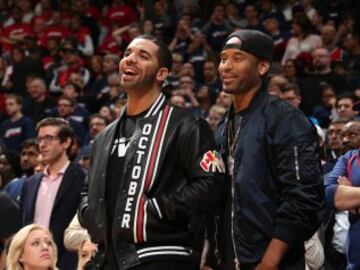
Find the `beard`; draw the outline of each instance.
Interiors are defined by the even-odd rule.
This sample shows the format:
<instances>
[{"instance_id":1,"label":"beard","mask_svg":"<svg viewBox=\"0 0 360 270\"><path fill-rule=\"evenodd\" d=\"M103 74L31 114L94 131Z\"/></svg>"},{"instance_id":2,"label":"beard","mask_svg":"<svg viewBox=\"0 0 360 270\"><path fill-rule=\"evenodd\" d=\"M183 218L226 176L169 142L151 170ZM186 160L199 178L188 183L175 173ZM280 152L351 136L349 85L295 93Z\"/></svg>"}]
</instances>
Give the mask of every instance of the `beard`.
<instances>
[{"instance_id":1,"label":"beard","mask_svg":"<svg viewBox=\"0 0 360 270\"><path fill-rule=\"evenodd\" d=\"M154 69L141 80L136 81L132 82L125 82L122 80L120 80L120 86L126 91L129 89L139 89L139 90L151 88L153 85L154 84L157 73L158 72Z\"/></svg>"}]
</instances>

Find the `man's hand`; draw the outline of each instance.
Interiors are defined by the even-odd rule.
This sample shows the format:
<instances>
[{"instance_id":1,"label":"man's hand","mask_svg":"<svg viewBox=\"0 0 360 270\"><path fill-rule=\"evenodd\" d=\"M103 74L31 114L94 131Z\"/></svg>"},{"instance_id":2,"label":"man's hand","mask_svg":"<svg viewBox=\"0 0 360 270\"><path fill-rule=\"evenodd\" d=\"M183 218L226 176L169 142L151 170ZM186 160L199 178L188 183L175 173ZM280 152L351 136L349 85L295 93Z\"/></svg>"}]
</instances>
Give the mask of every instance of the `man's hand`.
<instances>
[{"instance_id":1,"label":"man's hand","mask_svg":"<svg viewBox=\"0 0 360 270\"><path fill-rule=\"evenodd\" d=\"M352 183L351 182L347 177L343 176L339 176L338 179L338 181L337 181L339 185L352 186Z\"/></svg>"},{"instance_id":2,"label":"man's hand","mask_svg":"<svg viewBox=\"0 0 360 270\"><path fill-rule=\"evenodd\" d=\"M268 265L264 263L260 263L255 269L256 270L276 270L278 269L277 265Z\"/></svg>"}]
</instances>

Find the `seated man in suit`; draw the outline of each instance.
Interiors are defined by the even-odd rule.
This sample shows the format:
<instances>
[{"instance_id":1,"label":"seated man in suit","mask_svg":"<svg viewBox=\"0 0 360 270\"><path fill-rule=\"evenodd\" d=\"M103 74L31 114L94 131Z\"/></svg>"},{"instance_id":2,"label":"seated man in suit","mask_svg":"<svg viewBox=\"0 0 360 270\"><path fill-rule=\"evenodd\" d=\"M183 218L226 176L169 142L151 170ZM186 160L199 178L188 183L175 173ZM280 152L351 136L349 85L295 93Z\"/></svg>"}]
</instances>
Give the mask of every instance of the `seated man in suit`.
<instances>
[{"instance_id":1,"label":"seated man in suit","mask_svg":"<svg viewBox=\"0 0 360 270\"><path fill-rule=\"evenodd\" d=\"M54 237L58 250L58 267L62 270L71 270L76 268L76 253L72 254L66 251L63 242L63 235L71 220L75 214L80 201L80 193L84 184L85 174L79 165L74 165L70 163L68 153L71 147L74 136L74 132L66 120L59 118L45 118L37 124L37 133L40 152L46 165L43 173L37 174L29 178L24 184L21 203L22 219L23 225L34 223L41 225L50 229Z\"/></svg>"}]
</instances>

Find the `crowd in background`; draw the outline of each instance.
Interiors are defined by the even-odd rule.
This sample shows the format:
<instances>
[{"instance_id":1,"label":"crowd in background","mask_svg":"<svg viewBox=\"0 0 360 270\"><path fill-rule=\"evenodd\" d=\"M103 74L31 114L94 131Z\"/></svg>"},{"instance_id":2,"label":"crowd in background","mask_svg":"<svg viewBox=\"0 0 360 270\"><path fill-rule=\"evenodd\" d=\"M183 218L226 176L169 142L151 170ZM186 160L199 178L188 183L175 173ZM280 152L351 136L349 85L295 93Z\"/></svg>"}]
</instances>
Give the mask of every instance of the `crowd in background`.
<instances>
[{"instance_id":1,"label":"crowd in background","mask_svg":"<svg viewBox=\"0 0 360 270\"><path fill-rule=\"evenodd\" d=\"M142 34L150 34L161 38L167 43L173 54L173 64L171 72L163 86L163 91L174 105L182 107L207 120L214 133L220 119L231 105L231 95L222 91L222 85L218 75L219 53L224 41L229 34L238 29L252 29L266 32L275 42L273 62L267 78L267 86L269 93L286 100L303 111L317 127L320 139L322 163L324 174L329 173L340 156L348 150L360 148L360 137L359 106L354 106L360 97L360 1L351 0L300 1L292 0L275 1L271 0L224 0L220 1L182 0L112 0L105 1L93 0L0 0L0 190L6 190L20 203L22 185L8 185L42 171L47 164L43 164L38 146L36 126L45 117L58 117L66 119L75 132L76 138L69 152L71 162L80 164L85 172L89 167L92 139L120 114L126 102L126 93L120 88L118 64L126 47L133 38ZM324 240L325 251L333 248L331 240ZM335 248L336 252L344 255L344 248Z\"/></svg>"}]
</instances>

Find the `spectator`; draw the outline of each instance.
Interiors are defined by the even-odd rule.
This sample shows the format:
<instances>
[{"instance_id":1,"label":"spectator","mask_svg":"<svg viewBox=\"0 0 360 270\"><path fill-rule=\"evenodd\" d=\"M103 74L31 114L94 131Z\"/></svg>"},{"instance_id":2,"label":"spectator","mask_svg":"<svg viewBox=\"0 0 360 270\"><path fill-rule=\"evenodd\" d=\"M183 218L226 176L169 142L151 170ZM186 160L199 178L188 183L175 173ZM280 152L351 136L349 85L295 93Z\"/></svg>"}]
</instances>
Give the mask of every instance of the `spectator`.
<instances>
[{"instance_id":1,"label":"spectator","mask_svg":"<svg viewBox=\"0 0 360 270\"><path fill-rule=\"evenodd\" d=\"M223 107L227 109L229 109L232 103L232 95L225 92L226 91L221 91L218 95L215 104Z\"/></svg>"},{"instance_id":2,"label":"spectator","mask_svg":"<svg viewBox=\"0 0 360 270\"><path fill-rule=\"evenodd\" d=\"M22 171L20 165L20 161L18 153L13 151L5 150L0 155L0 190L1 190L10 182L14 179L19 177L22 175Z\"/></svg>"},{"instance_id":3,"label":"spectator","mask_svg":"<svg viewBox=\"0 0 360 270\"><path fill-rule=\"evenodd\" d=\"M287 44L285 52L281 62L283 66L287 59L298 59L300 58L308 64L311 64L311 52L322 45L321 37L312 33L313 27L308 17L303 14L298 14L300 15L295 16L293 20L292 28L294 36L291 38Z\"/></svg>"},{"instance_id":4,"label":"spectator","mask_svg":"<svg viewBox=\"0 0 360 270\"><path fill-rule=\"evenodd\" d=\"M78 44L76 40L71 38L65 40L62 44L61 49L61 55L64 61L64 64L54 70L54 75L49 87L50 92L54 96L58 96L62 94L62 88L70 77L72 73L76 73L81 75L85 86L89 82L90 78L90 73L88 69L83 65L83 61L79 55Z\"/></svg>"},{"instance_id":5,"label":"spectator","mask_svg":"<svg viewBox=\"0 0 360 270\"><path fill-rule=\"evenodd\" d=\"M28 117L23 115L22 110L23 102L22 97L14 94L9 94L6 98L6 110L8 117L0 125L0 137L8 148L13 150L19 152L21 144L27 139L34 138L35 136L35 132L32 120Z\"/></svg>"},{"instance_id":6,"label":"spectator","mask_svg":"<svg viewBox=\"0 0 360 270\"><path fill-rule=\"evenodd\" d=\"M186 108L186 104L184 96L179 94L175 94L171 96L170 101L171 104L178 107L186 109L184 108Z\"/></svg>"},{"instance_id":7,"label":"spectator","mask_svg":"<svg viewBox=\"0 0 360 270\"><path fill-rule=\"evenodd\" d=\"M57 270L56 264L57 262L57 248L51 233L45 228L35 224L26 226L17 232L14 236L10 244L7 262L7 270L31 270L42 269Z\"/></svg>"},{"instance_id":8,"label":"spectator","mask_svg":"<svg viewBox=\"0 0 360 270\"><path fill-rule=\"evenodd\" d=\"M168 86L171 90L177 88L178 88L179 84L180 71L183 63L183 59L184 59L182 55L177 53L173 53L172 55L173 63L171 71L169 75L164 84Z\"/></svg>"},{"instance_id":9,"label":"spectator","mask_svg":"<svg viewBox=\"0 0 360 270\"><path fill-rule=\"evenodd\" d=\"M67 250L70 251L78 251L82 246L83 242L89 239L89 235L87 230L80 225L77 214L76 214L71 221L69 225L66 229L64 235L64 244Z\"/></svg>"},{"instance_id":10,"label":"spectator","mask_svg":"<svg viewBox=\"0 0 360 270\"><path fill-rule=\"evenodd\" d=\"M80 193L83 187L85 175L80 166L70 163L68 156L73 140L74 134L67 121L59 118L46 118L37 124L39 146L43 161L46 165L45 169L43 173L34 175L27 180L24 184L21 203L22 219L23 225L34 223L38 224L50 229L58 248L59 262L58 266L60 270L74 269L76 266L76 255L66 251L63 242L63 238L64 232L73 217L80 202Z\"/></svg>"},{"instance_id":11,"label":"spectator","mask_svg":"<svg viewBox=\"0 0 360 270\"><path fill-rule=\"evenodd\" d=\"M212 54L212 50L210 46L209 46L205 36L202 32L198 31L193 34L191 42L188 47L187 50L188 60L192 65L194 69L194 79L198 81L202 81L203 79L203 67L204 63L208 57Z\"/></svg>"},{"instance_id":12,"label":"spectator","mask_svg":"<svg viewBox=\"0 0 360 270\"><path fill-rule=\"evenodd\" d=\"M355 103L356 99L353 95L349 93L350 94L344 94L340 96L338 96L336 104L336 111L339 118L345 118L351 120L355 118L358 114L358 111L354 111L352 108L353 103Z\"/></svg>"},{"instance_id":13,"label":"spectator","mask_svg":"<svg viewBox=\"0 0 360 270\"><path fill-rule=\"evenodd\" d=\"M301 94L299 88L296 84L288 84L284 86L285 87L281 90L280 97L281 99L285 100L295 107L299 109L301 101Z\"/></svg>"},{"instance_id":14,"label":"spectator","mask_svg":"<svg viewBox=\"0 0 360 270\"><path fill-rule=\"evenodd\" d=\"M28 78L28 85L27 90L29 94L30 98L25 105L23 110L25 115L31 118L34 124L38 123L42 119L49 115L52 109L56 104L51 98L47 96L47 85L44 79L39 77Z\"/></svg>"},{"instance_id":15,"label":"spectator","mask_svg":"<svg viewBox=\"0 0 360 270\"><path fill-rule=\"evenodd\" d=\"M356 217L359 215L360 201L360 194L358 168L359 167L358 156L359 149L357 148L348 152L340 157L330 175L326 178L325 185L325 190L328 206L332 209L340 211L349 211L348 216L349 214L348 220L350 224L346 242L347 265L346 269L353 270L360 268L360 262L357 253L359 249L359 219ZM339 212L344 214L343 220L347 221L345 212ZM344 263L344 259L340 262Z\"/></svg>"},{"instance_id":16,"label":"spectator","mask_svg":"<svg viewBox=\"0 0 360 270\"><path fill-rule=\"evenodd\" d=\"M214 89L216 93L219 93L222 89L222 84L218 74L217 65L216 61L209 59L204 62L203 69L204 84Z\"/></svg>"},{"instance_id":17,"label":"spectator","mask_svg":"<svg viewBox=\"0 0 360 270\"><path fill-rule=\"evenodd\" d=\"M76 135L76 136L80 143L81 146L84 138L86 134L86 129L85 125L88 123L83 122L79 122L77 117L74 113L76 106L76 101L67 97L63 96L61 96L58 100L56 109L53 114L52 116L55 117L59 117L64 119L68 121L70 126L72 127Z\"/></svg>"},{"instance_id":18,"label":"spectator","mask_svg":"<svg viewBox=\"0 0 360 270\"><path fill-rule=\"evenodd\" d=\"M324 175L328 174L333 168L336 163L338 159L344 152L344 150L341 137L342 129L348 121L344 119L339 119L337 120L332 120L328 128L327 135L327 143L328 141L327 150L327 161L325 165L323 167L323 171Z\"/></svg>"},{"instance_id":19,"label":"spectator","mask_svg":"<svg viewBox=\"0 0 360 270\"><path fill-rule=\"evenodd\" d=\"M323 47L329 51L330 52L330 56L331 62L338 61L342 62L345 60L346 56L346 52L341 48L337 46L337 32L335 26L331 25L326 25L321 28L321 36Z\"/></svg>"},{"instance_id":20,"label":"spectator","mask_svg":"<svg viewBox=\"0 0 360 270\"><path fill-rule=\"evenodd\" d=\"M174 53L176 53L181 54L183 58L186 58L187 56L188 47L191 42L192 38L192 34L190 28L189 22L183 19L180 19L177 24L177 28L173 39L170 43L169 45L169 49Z\"/></svg>"},{"instance_id":21,"label":"spectator","mask_svg":"<svg viewBox=\"0 0 360 270\"><path fill-rule=\"evenodd\" d=\"M356 149L360 148L360 121L358 120L352 120L344 125L342 129L341 136L342 144L344 153L350 150Z\"/></svg>"},{"instance_id":22,"label":"spectator","mask_svg":"<svg viewBox=\"0 0 360 270\"><path fill-rule=\"evenodd\" d=\"M329 124L332 119L336 118L336 93L334 87L331 85L326 83L322 83L321 85L320 83L321 89L321 103L315 106L313 110L312 115L314 117L318 120L319 124L322 128L327 128Z\"/></svg>"},{"instance_id":23,"label":"spectator","mask_svg":"<svg viewBox=\"0 0 360 270\"><path fill-rule=\"evenodd\" d=\"M300 61L299 61L292 59L288 59L283 66L283 74L289 83L295 83L300 84L303 76L304 71Z\"/></svg>"},{"instance_id":24,"label":"spectator","mask_svg":"<svg viewBox=\"0 0 360 270\"><path fill-rule=\"evenodd\" d=\"M225 114L227 110L223 107L219 105L214 105L210 107L209 112L209 113L206 119L209 124L210 128L214 131L212 132L216 132L218 125L221 119Z\"/></svg>"},{"instance_id":25,"label":"spectator","mask_svg":"<svg viewBox=\"0 0 360 270\"><path fill-rule=\"evenodd\" d=\"M105 105L101 107L98 113L102 116L106 118L109 124L110 122L111 124L112 120L113 122L116 116L115 113L113 109L106 105Z\"/></svg>"},{"instance_id":26,"label":"spectator","mask_svg":"<svg viewBox=\"0 0 360 270\"><path fill-rule=\"evenodd\" d=\"M288 84L288 80L282 75L276 75L271 77L267 87L268 89L268 93L276 96L280 96L281 90L286 86L284 85Z\"/></svg>"},{"instance_id":27,"label":"spectator","mask_svg":"<svg viewBox=\"0 0 360 270\"><path fill-rule=\"evenodd\" d=\"M30 139L25 141L21 146L20 157L20 166L23 174L18 178L13 179L13 180L5 186L5 191L10 194L12 198L18 202L20 202L21 198L21 193L23 186L25 180L34 174L34 170L38 163L37 158L39 154L38 144L34 139Z\"/></svg>"},{"instance_id":28,"label":"spectator","mask_svg":"<svg viewBox=\"0 0 360 270\"><path fill-rule=\"evenodd\" d=\"M259 30L259 31L263 30L262 27L259 17L259 11L256 5L254 4L248 4L245 8L244 13L246 24L244 28L249 29L255 30Z\"/></svg>"},{"instance_id":29,"label":"spectator","mask_svg":"<svg viewBox=\"0 0 360 270\"><path fill-rule=\"evenodd\" d=\"M6 68L4 76L2 82L2 87L4 87L7 91L11 92L13 90L14 86L13 78L14 74L14 65L21 62L24 58L25 56L25 52L22 48L18 47L14 47L11 52L11 65L8 65Z\"/></svg>"},{"instance_id":30,"label":"spectator","mask_svg":"<svg viewBox=\"0 0 360 270\"><path fill-rule=\"evenodd\" d=\"M213 50L218 53L219 53L224 41L225 41L226 36L233 30L229 23L225 20L225 10L223 5L221 4L220 4L215 5L215 6L210 19L208 23L203 27L202 31L206 36L208 43Z\"/></svg>"},{"instance_id":31,"label":"spectator","mask_svg":"<svg viewBox=\"0 0 360 270\"><path fill-rule=\"evenodd\" d=\"M350 82L353 89L360 86L360 36L357 32L353 32L346 35L344 43L345 47L348 51L349 53L349 57L347 61L346 62L346 66L348 70L348 78Z\"/></svg>"},{"instance_id":32,"label":"spectator","mask_svg":"<svg viewBox=\"0 0 360 270\"><path fill-rule=\"evenodd\" d=\"M78 48L84 56L92 56L94 52L94 47L93 43L89 29L81 25L81 19L79 15L74 15L71 20L70 23L69 27L70 33L71 36L75 37L78 43Z\"/></svg>"},{"instance_id":33,"label":"spectator","mask_svg":"<svg viewBox=\"0 0 360 270\"><path fill-rule=\"evenodd\" d=\"M265 19L264 18L263 25L264 29L270 36L273 39L274 43L274 62L280 62L285 51L290 35L287 31L280 29L280 25L278 19L275 17L269 17Z\"/></svg>"},{"instance_id":34,"label":"spectator","mask_svg":"<svg viewBox=\"0 0 360 270\"><path fill-rule=\"evenodd\" d=\"M78 251L78 266L77 270L83 270L87 269L86 267L87 263L91 265L91 261L93 257L97 251L97 245L91 242L90 237L87 240L83 241L79 250Z\"/></svg>"}]
</instances>

